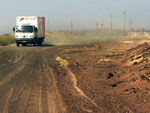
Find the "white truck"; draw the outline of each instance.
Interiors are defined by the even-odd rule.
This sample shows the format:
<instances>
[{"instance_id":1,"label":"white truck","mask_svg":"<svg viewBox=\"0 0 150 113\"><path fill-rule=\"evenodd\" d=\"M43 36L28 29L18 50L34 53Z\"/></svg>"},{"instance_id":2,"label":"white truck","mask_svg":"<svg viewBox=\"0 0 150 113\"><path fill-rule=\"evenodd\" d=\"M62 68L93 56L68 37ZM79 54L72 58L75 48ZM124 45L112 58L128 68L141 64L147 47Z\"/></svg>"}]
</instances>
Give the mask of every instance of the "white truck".
<instances>
[{"instance_id":1,"label":"white truck","mask_svg":"<svg viewBox=\"0 0 150 113\"><path fill-rule=\"evenodd\" d=\"M43 41L44 41L45 35L45 17L31 16L18 16L16 19L16 25L13 29L14 33L15 31L15 36L16 44L18 47L21 43L23 45L21 46L26 46L26 44L33 44L34 46L38 45L41 46Z\"/></svg>"}]
</instances>

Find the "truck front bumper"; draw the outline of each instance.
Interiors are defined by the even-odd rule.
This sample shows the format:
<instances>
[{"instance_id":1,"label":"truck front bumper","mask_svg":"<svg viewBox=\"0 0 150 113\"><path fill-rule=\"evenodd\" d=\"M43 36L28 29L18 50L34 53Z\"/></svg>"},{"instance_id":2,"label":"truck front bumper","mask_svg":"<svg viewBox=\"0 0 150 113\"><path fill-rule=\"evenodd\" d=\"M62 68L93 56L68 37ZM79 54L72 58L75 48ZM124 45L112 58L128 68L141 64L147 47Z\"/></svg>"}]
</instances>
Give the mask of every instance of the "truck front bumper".
<instances>
[{"instance_id":1,"label":"truck front bumper","mask_svg":"<svg viewBox=\"0 0 150 113\"><path fill-rule=\"evenodd\" d=\"M18 43L23 43L32 44L36 42L35 38L17 38L16 41Z\"/></svg>"}]
</instances>

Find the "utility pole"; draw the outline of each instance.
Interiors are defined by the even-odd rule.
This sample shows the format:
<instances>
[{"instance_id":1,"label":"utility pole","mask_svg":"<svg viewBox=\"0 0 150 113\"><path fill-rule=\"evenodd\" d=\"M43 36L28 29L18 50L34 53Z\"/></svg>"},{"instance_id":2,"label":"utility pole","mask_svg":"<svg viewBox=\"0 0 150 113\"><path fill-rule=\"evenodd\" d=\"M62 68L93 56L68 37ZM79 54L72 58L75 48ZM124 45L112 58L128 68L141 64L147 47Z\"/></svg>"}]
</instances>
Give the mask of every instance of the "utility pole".
<instances>
[{"instance_id":1,"label":"utility pole","mask_svg":"<svg viewBox=\"0 0 150 113\"><path fill-rule=\"evenodd\" d=\"M123 24L124 34L124 38L125 38L126 26L126 12L124 10L123 15Z\"/></svg>"},{"instance_id":2,"label":"utility pole","mask_svg":"<svg viewBox=\"0 0 150 113\"><path fill-rule=\"evenodd\" d=\"M48 33L49 31L49 17L48 19Z\"/></svg>"},{"instance_id":3,"label":"utility pole","mask_svg":"<svg viewBox=\"0 0 150 113\"><path fill-rule=\"evenodd\" d=\"M132 23L130 19L130 30L132 30Z\"/></svg>"},{"instance_id":4,"label":"utility pole","mask_svg":"<svg viewBox=\"0 0 150 113\"><path fill-rule=\"evenodd\" d=\"M9 30L9 24L7 25L8 35L10 33Z\"/></svg>"},{"instance_id":5,"label":"utility pole","mask_svg":"<svg viewBox=\"0 0 150 113\"><path fill-rule=\"evenodd\" d=\"M110 28L112 32L112 14L110 14Z\"/></svg>"},{"instance_id":6,"label":"utility pole","mask_svg":"<svg viewBox=\"0 0 150 113\"><path fill-rule=\"evenodd\" d=\"M71 20L71 30L73 33L73 22Z\"/></svg>"},{"instance_id":7,"label":"utility pole","mask_svg":"<svg viewBox=\"0 0 150 113\"><path fill-rule=\"evenodd\" d=\"M98 30L98 26L99 26L98 22L96 22L96 30Z\"/></svg>"},{"instance_id":8,"label":"utility pole","mask_svg":"<svg viewBox=\"0 0 150 113\"><path fill-rule=\"evenodd\" d=\"M104 25L103 20L102 18L101 28L103 29Z\"/></svg>"}]
</instances>

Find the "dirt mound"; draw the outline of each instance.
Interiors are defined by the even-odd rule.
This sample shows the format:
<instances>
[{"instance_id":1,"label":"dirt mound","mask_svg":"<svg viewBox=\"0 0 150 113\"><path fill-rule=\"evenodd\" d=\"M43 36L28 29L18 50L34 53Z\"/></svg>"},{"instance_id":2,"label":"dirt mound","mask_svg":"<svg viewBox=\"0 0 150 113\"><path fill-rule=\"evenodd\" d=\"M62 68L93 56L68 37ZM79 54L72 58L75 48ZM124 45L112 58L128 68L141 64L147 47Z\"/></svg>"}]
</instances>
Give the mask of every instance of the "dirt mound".
<instances>
[{"instance_id":1,"label":"dirt mound","mask_svg":"<svg viewBox=\"0 0 150 113\"><path fill-rule=\"evenodd\" d=\"M144 43L144 44L138 46L132 49L130 49L125 53L124 54L124 58L123 58L127 64L128 62L130 66L131 65L136 65L140 63L144 63L144 61L148 61L150 59L148 58L150 54L149 55L150 49L150 45L148 43Z\"/></svg>"},{"instance_id":2,"label":"dirt mound","mask_svg":"<svg viewBox=\"0 0 150 113\"><path fill-rule=\"evenodd\" d=\"M128 74L132 75L133 73L135 78L136 76L136 79L145 80L149 81L150 73L149 69L150 65L150 44L146 43L143 44L138 46L132 49L131 49L124 53L124 55L122 57L121 62L126 70L128 70L126 69L130 70L130 73ZM144 81L140 81L140 83L142 82Z\"/></svg>"},{"instance_id":3,"label":"dirt mound","mask_svg":"<svg viewBox=\"0 0 150 113\"><path fill-rule=\"evenodd\" d=\"M125 51L126 45L123 45L118 43L114 44L108 43L110 44L104 44L95 46L95 45L76 46L65 49L62 53L64 59L68 62L68 68L60 67L55 70L59 73L57 77L58 83L58 87L63 90L60 91L68 108L68 112L79 113L87 113L92 112L99 113L104 112L102 113L112 112L110 113L121 112L150 112L149 105L150 107L150 86L149 88L150 82L150 69L149 71L150 63L150 44L146 43ZM86 98L76 92L71 82L71 74L76 78L76 87L80 89L86 96ZM85 47L84 51L80 51ZM121 50L118 50L120 46Z\"/></svg>"}]
</instances>

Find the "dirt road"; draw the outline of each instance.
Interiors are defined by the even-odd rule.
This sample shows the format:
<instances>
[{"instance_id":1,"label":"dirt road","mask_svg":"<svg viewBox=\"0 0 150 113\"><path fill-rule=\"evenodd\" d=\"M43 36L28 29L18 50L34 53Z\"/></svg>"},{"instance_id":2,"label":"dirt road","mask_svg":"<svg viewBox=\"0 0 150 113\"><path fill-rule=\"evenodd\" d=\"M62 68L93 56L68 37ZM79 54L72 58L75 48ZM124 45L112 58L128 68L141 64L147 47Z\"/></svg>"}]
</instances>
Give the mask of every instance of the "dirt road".
<instances>
[{"instance_id":1,"label":"dirt road","mask_svg":"<svg viewBox=\"0 0 150 113\"><path fill-rule=\"evenodd\" d=\"M32 47L1 47L0 50L0 109L1 113L109 113L113 113L120 112L118 113L129 112L131 113L136 112L141 112L146 113L150 112L149 105L150 94L149 81L149 72L148 68L149 58L149 51L150 46L142 41L128 40L123 40L125 41L112 42L100 44L75 45L67 46L54 46ZM135 47L139 44L144 44L137 47Z\"/></svg>"},{"instance_id":2,"label":"dirt road","mask_svg":"<svg viewBox=\"0 0 150 113\"><path fill-rule=\"evenodd\" d=\"M63 102L62 98L59 93L58 90L56 83L54 72L52 67L54 63L53 64L55 54L55 50L53 51L47 47L39 48L28 47L22 48L23 47L18 48L14 47L3 47L5 48L1 48L0 53L0 109L1 113L8 113L6 112L13 113L61 113L65 112L65 104L63 104Z\"/></svg>"}]
</instances>

